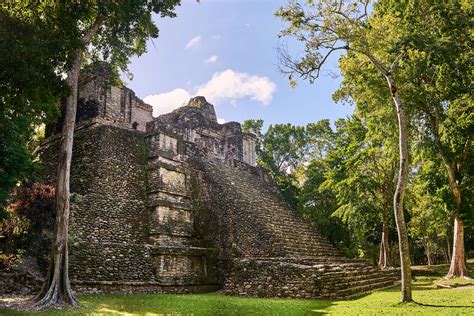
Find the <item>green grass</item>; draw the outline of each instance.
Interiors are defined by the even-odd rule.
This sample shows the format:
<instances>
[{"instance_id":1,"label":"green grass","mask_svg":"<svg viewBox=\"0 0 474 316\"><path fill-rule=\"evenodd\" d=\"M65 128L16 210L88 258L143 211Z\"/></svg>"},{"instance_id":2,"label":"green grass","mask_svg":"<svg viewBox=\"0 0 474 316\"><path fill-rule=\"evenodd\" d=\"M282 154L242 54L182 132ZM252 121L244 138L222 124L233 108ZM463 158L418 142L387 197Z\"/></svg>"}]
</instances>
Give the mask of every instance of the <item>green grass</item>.
<instances>
[{"instance_id":1,"label":"green grass","mask_svg":"<svg viewBox=\"0 0 474 316\"><path fill-rule=\"evenodd\" d=\"M414 284L413 298L418 303L404 304L399 304L399 287L394 287L376 292L357 299L336 301L320 300L286 299L267 299L232 297L219 294L177 295L144 294L126 295L80 295L81 308L64 311L51 310L36 314L41 315L173 315L294 315L396 315L474 315L474 287L463 287L452 289L436 289L432 282L437 279L433 277L418 277ZM17 312L6 310L0 310L0 315L29 315L33 313Z\"/></svg>"}]
</instances>

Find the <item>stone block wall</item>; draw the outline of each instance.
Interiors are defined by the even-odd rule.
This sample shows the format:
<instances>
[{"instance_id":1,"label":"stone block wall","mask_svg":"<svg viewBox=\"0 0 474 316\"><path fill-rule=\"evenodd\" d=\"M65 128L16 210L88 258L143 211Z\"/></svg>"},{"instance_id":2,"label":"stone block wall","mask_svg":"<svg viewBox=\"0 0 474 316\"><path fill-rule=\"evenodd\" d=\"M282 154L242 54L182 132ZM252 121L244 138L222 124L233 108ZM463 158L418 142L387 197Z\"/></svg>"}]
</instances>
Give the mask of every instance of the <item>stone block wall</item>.
<instances>
[{"instance_id":1,"label":"stone block wall","mask_svg":"<svg viewBox=\"0 0 474 316\"><path fill-rule=\"evenodd\" d=\"M94 80L84 76L81 81L80 86L78 99L86 102L91 101L98 105L98 117L106 119L117 125L142 131L146 131L146 123L152 120L152 107L144 102L136 96L134 92L128 88L123 86L114 86L107 88L102 80L94 79Z\"/></svg>"},{"instance_id":2,"label":"stone block wall","mask_svg":"<svg viewBox=\"0 0 474 316\"><path fill-rule=\"evenodd\" d=\"M219 124L212 104L208 103L204 97L198 96L190 100L187 106L181 107L170 113L162 115L147 124L147 133L154 134L161 132L165 134L172 134L183 140L194 144L208 155L221 160L226 161L238 160L254 166L256 165L255 140L255 135L242 132L241 125L236 122L230 122L223 124Z\"/></svg>"},{"instance_id":3,"label":"stone block wall","mask_svg":"<svg viewBox=\"0 0 474 316\"><path fill-rule=\"evenodd\" d=\"M71 280L75 288L82 291L184 292L191 291L207 291L219 288L217 277L217 263L212 241L204 238L195 229L195 220L202 222L200 216L194 213L194 206L191 200L191 175L185 160L185 145L174 136L159 134L146 136L139 132L99 123L93 120L79 124L76 130L71 173L71 191L72 195L70 229L70 270ZM44 162L46 181L54 181L58 147L58 136L49 139L43 146L41 157Z\"/></svg>"},{"instance_id":4,"label":"stone block wall","mask_svg":"<svg viewBox=\"0 0 474 316\"><path fill-rule=\"evenodd\" d=\"M73 162L71 172L71 189L72 197L70 227L70 269L72 283L88 283L136 281L154 282L153 268L149 252L149 213L146 194L147 183L146 164L146 147L142 136L136 132L98 124L91 124L76 131L73 154ZM58 142L53 139L43 146L42 158L46 163L50 180L54 179L58 148Z\"/></svg>"},{"instance_id":5,"label":"stone block wall","mask_svg":"<svg viewBox=\"0 0 474 316\"><path fill-rule=\"evenodd\" d=\"M152 249L152 258L156 271L156 277L161 284L172 286L208 285L218 287L217 274L217 263L215 259L213 244L210 240L204 240L203 236L195 229L195 220L200 217L195 211L196 207L191 198L192 189L191 173L188 167L185 142L176 135L155 132L147 135L146 139L149 150L148 162L149 178L149 195L151 212L150 231L150 237Z\"/></svg>"}]
</instances>

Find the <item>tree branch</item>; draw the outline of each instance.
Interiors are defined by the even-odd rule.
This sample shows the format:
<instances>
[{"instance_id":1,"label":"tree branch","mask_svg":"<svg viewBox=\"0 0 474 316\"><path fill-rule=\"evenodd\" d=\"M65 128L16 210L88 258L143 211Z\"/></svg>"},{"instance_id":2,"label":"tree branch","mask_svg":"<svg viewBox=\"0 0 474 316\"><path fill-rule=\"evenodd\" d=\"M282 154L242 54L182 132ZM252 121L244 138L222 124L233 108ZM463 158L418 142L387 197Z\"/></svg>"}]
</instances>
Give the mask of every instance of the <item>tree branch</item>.
<instances>
[{"instance_id":1,"label":"tree branch","mask_svg":"<svg viewBox=\"0 0 474 316\"><path fill-rule=\"evenodd\" d=\"M402 50L399 55L395 58L395 60L391 63L389 72L391 73L396 67L398 62L406 53L406 51Z\"/></svg>"},{"instance_id":2,"label":"tree branch","mask_svg":"<svg viewBox=\"0 0 474 316\"><path fill-rule=\"evenodd\" d=\"M370 54L369 53L365 53L361 52L376 66L376 68L380 70L382 74L386 77L389 76L389 71L387 71L379 61L374 57Z\"/></svg>"},{"instance_id":3,"label":"tree branch","mask_svg":"<svg viewBox=\"0 0 474 316\"><path fill-rule=\"evenodd\" d=\"M363 19L363 18L368 16L368 6L370 2L370 0L366 0L364 4L364 13L356 19L359 21Z\"/></svg>"},{"instance_id":4,"label":"tree branch","mask_svg":"<svg viewBox=\"0 0 474 316\"><path fill-rule=\"evenodd\" d=\"M290 76L294 74L298 74L300 78L301 78L313 80L319 77L321 69L324 64L329 57L334 51L341 50L347 50L350 48L346 45L343 46L333 47L329 48L325 55L311 67L310 65L306 68L302 64L297 61L293 60L290 56L286 48L279 47L278 52L280 63L278 63L284 67L280 67L280 71L285 74L289 74Z\"/></svg>"},{"instance_id":5,"label":"tree branch","mask_svg":"<svg viewBox=\"0 0 474 316\"><path fill-rule=\"evenodd\" d=\"M105 21L106 17L102 15L98 15L95 20L94 23L89 30L85 33L81 39L82 43L85 45L89 44L89 43L94 35L95 35L102 24Z\"/></svg>"}]
</instances>

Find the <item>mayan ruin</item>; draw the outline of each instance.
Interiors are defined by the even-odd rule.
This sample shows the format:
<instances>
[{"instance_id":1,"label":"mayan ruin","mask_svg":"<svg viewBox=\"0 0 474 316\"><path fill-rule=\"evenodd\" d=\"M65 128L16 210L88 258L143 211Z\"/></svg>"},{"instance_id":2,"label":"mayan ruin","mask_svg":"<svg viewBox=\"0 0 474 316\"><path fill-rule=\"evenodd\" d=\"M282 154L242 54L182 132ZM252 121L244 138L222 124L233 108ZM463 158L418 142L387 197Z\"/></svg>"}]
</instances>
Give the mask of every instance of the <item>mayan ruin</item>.
<instances>
[{"instance_id":1,"label":"mayan ruin","mask_svg":"<svg viewBox=\"0 0 474 316\"><path fill-rule=\"evenodd\" d=\"M188 104L168 114L153 118L150 107L137 98L132 91L124 87L111 87L105 92L100 75L93 77L84 75L79 96L79 113L87 112L81 105L97 115L91 117L79 116L73 157L71 190L75 197L72 207L70 269L72 285L80 292L153 292L176 293L203 292L221 289L228 294L267 297L341 298L355 296L375 289L393 285L398 280L398 270L383 271L364 260L345 258L287 204L265 171L255 165L255 135L242 132L239 122L219 124L213 106L203 97L192 98ZM42 156L54 171L57 140L53 135L45 141Z\"/></svg>"},{"instance_id":2,"label":"mayan ruin","mask_svg":"<svg viewBox=\"0 0 474 316\"><path fill-rule=\"evenodd\" d=\"M375 315L474 315L474 125L472 28L474 1L459 0L145 0L59 1L0 0L0 315L226 316Z\"/></svg>"}]
</instances>

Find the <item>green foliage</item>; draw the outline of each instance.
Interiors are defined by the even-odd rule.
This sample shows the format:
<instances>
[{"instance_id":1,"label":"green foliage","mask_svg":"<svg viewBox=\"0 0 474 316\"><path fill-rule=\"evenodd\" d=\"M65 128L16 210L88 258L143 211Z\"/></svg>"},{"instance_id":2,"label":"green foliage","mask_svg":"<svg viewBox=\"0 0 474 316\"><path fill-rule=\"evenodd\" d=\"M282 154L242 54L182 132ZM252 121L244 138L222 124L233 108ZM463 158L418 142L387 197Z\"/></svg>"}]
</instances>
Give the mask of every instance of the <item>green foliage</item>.
<instances>
[{"instance_id":1,"label":"green foliage","mask_svg":"<svg viewBox=\"0 0 474 316\"><path fill-rule=\"evenodd\" d=\"M55 218L54 201L54 189L51 185L36 183L21 186L14 191L13 200L6 208L8 217L0 221L0 250L6 256L17 256L18 251L26 251L26 254L36 257L41 267L45 270L47 265L46 255L50 247L49 233L52 232Z\"/></svg>"},{"instance_id":2,"label":"green foliage","mask_svg":"<svg viewBox=\"0 0 474 316\"><path fill-rule=\"evenodd\" d=\"M387 80L390 76L396 84L396 90L407 111L409 138L418 164L410 172L409 212L412 220L410 232L415 242L429 239L436 242L450 230L449 213L462 211L461 217L466 225L466 236L469 241L473 215L473 160L474 111L472 97L472 14L474 5L468 1L402 0L383 0L375 2L369 11L369 1L294 0L279 9L275 14L288 25L279 35L293 38L303 46L304 53L295 58L284 48L280 49L280 63L292 86L297 76L314 82L329 56L337 51L346 52L339 58L339 66L344 77L341 88L334 94L334 100L356 104L355 116L346 122L335 150L329 152L327 181L322 184L325 190L333 190L339 204L335 213L361 233L370 231L368 226L381 206L378 200L387 204L388 193L380 195L381 189L388 192L387 186L395 178L392 166L396 161L396 126L391 93L387 87ZM454 193L459 187L461 206L456 206L453 197L449 197L449 188ZM360 120L359 128L354 130L356 121ZM451 172L447 173L440 168L446 168Z\"/></svg>"},{"instance_id":3,"label":"green foliage","mask_svg":"<svg viewBox=\"0 0 474 316\"><path fill-rule=\"evenodd\" d=\"M407 55L403 62L404 93L413 110L419 137L416 145L423 148L427 156L437 155L439 164L452 165L456 180L464 192L472 191L473 158L472 139L474 132L474 103L472 99L472 63L474 55L470 38L472 34L472 13L474 9L472 2L464 1L441 2L432 0L416 1L407 0L398 2L384 1L379 4L381 13L391 12L403 17L400 24L403 45L406 47ZM469 194L465 194L463 202L463 213L472 215L472 202Z\"/></svg>"},{"instance_id":4,"label":"green foliage","mask_svg":"<svg viewBox=\"0 0 474 316\"><path fill-rule=\"evenodd\" d=\"M0 219L3 213L3 207L8 200L11 189L21 180L31 177L34 171L33 158L28 144L34 136L34 131L37 126L57 117L59 98L68 94L62 75L71 69L73 60L79 50L85 53L86 65L104 61L110 64L110 83L118 83L119 79L119 68L127 72L127 64L131 55L139 55L145 52L147 39L158 37L158 29L152 20L152 13L158 14L162 17L175 17L174 9L180 0L146 1L117 1L113 0L101 1L13 1L7 0L0 3L0 123L0 184Z\"/></svg>"},{"instance_id":5,"label":"green foliage","mask_svg":"<svg viewBox=\"0 0 474 316\"><path fill-rule=\"evenodd\" d=\"M257 165L266 169L279 188L281 192L289 204L296 208L298 201L299 188L298 177L298 172L302 167L305 160L308 146L307 145L306 132L304 127L300 126L294 126L290 124L280 124L270 125L266 133L262 134L263 120L246 120L242 127L243 131L254 133L257 137Z\"/></svg>"},{"instance_id":6,"label":"green foliage","mask_svg":"<svg viewBox=\"0 0 474 316\"><path fill-rule=\"evenodd\" d=\"M322 184L327 180L326 176L329 167L325 160L321 159L314 159L307 167L304 173L306 179L301 187L301 191L298 202L298 211L315 226L317 230L342 252L349 257L357 257L359 245L352 237L352 233L347 225L338 217L333 215L339 206L335 192L330 188L323 188Z\"/></svg>"},{"instance_id":7,"label":"green foliage","mask_svg":"<svg viewBox=\"0 0 474 316\"><path fill-rule=\"evenodd\" d=\"M180 4L180 0L148 1L142 0L140 1L99 1L81 2L75 10L79 10L81 14L75 21L75 27L79 29L81 34L85 34L89 30L98 25L97 33L92 38L88 46L85 51L86 64L96 64L105 61L110 67L109 80L109 84L116 84L121 82L119 74L119 69L131 76L127 68L131 56L139 56L146 51L146 43L149 38L157 38L159 34L159 30L152 19L152 14L158 14L160 18L167 17L175 17L174 8ZM73 8L70 4L65 4L66 7Z\"/></svg>"},{"instance_id":8,"label":"green foliage","mask_svg":"<svg viewBox=\"0 0 474 316\"><path fill-rule=\"evenodd\" d=\"M50 25L39 18L37 13L29 15L22 15L0 6L0 140L0 220L5 214L3 207L8 201L10 192L20 180L31 177L34 171L33 157L29 144L35 135L35 127L56 117L58 109L59 96L67 91L61 78L57 73L61 66L66 66L63 47L60 42L62 38L56 29L50 29Z\"/></svg>"},{"instance_id":9,"label":"green foliage","mask_svg":"<svg viewBox=\"0 0 474 316\"><path fill-rule=\"evenodd\" d=\"M282 124L270 125L266 133L262 132L263 120L251 120L243 122L243 130L257 135L257 164L268 171L283 195L288 202L316 226L319 231L342 251L352 257L357 255L357 246L350 242L352 237L346 225L338 218L331 215L339 207L334 191L330 189L320 189L321 185L326 179L325 175L329 167L325 159L328 152L333 149L336 135L331 128L329 120L322 120L318 122L309 124L305 127L288 124Z\"/></svg>"}]
</instances>

